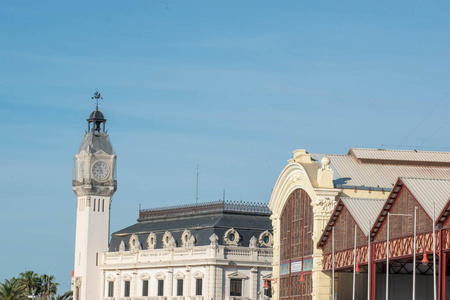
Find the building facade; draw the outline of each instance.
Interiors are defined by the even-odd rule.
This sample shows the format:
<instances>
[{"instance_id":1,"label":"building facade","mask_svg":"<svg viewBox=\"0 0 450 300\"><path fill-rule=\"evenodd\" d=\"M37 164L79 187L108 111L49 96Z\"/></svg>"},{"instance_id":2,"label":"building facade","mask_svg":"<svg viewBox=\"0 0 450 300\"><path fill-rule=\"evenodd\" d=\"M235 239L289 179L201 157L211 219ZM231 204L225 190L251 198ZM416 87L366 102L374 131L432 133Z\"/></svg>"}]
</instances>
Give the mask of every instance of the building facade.
<instances>
[{"instance_id":1,"label":"building facade","mask_svg":"<svg viewBox=\"0 0 450 300\"><path fill-rule=\"evenodd\" d=\"M112 234L109 251L103 253L101 261L103 297L105 299L211 299L221 300L248 299L268 299L267 291L264 287L266 280L271 278L272 249L273 241L269 211L266 205L237 202L219 201L215 202L147 210L141 210L138 223Z\"/></svg>"},{"instance_id":2,"label":"building facade","mask_svg":"<svg viewBox=\"0 0 450 300\"><path fill-rule=\"evenodd\" d=\"M76 196L76 234L74 268L72 279L72 287L75 300L113 299L204 300L253 300L270 298L271 272L273 239L270 217L271 213L266 204L223 201L157 209L141 210L138 223L112 234L110 241L110 214L112 197L117 188L116 171L116 155L112 147L105 129L106 118L96 107L88 119L88 129L75 156L72 186ZM101 96L96 94L97 100Z\"/></svg>"},{"instance_id":3,"label":"building facade","mask_svg":"<svg viewBox=\"0 0 450 300\"><path fill-rule=\"evenodd\" d=\"M282 171L274 187L269 204L274 235L273 281L274 297L278 299L316 299L331 300L332 282L330 267L330 247L324 243L329 237L329 229L324 233L326 227L335 226L331 218L338 202L342 197L344 205L347 201L351 204L343 207L350 210L355 206L351 199L366 202L369 208L374 201L376 207L380 206L377 198L386 204L399 177L443 178L450 179L450 153L440 152L409 151L374 149L350 149L347 155L309 153L304 150L296 150L286 166ZM357 239L362 243L369 233L372 238L376 236L366 228L374 225L373 230L378 230L375 223L367 224L368 221L382 223L387 216L381 215L373 220L361 220L348 214L347 222L341 221L340 228L349 227L340 243L347 247L354 231L350 231L355 220L360 222ZM346 255L351 262L341 260L352 268L355 266L353 256ZM343 279L346 274L337 272L334 283L340 275ZM382 269L382 257L378 257L379 262L378 267ZM366 293L361 293L360 299L366 299ZM353 253L353 249L345 248L348 253ZM375 299L375 293L371 291L371 299ZM380 269L373 277L381 275ZM324 246L328 254L323 256ZM373 285L372 290L377 289Z\"/></svg>"}]
</instances>

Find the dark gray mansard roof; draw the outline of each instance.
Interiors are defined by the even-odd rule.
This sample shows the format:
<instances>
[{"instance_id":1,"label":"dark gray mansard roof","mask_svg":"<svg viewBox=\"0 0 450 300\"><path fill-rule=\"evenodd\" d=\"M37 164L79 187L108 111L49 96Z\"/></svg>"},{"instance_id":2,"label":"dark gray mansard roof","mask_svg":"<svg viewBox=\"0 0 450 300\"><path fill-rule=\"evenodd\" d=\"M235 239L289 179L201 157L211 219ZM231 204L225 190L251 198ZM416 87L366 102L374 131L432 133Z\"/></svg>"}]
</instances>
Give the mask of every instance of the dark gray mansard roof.
<instances>
[{"instance_id":1,"label":"dark gray mansard roof","mask_svg":"<svg viewBox=\"0 0 450 300\"><path fill-rule=\"evenodd\" d=\"M218 237L218 241L219 245L225 245L223 238L227 230L234 228L240 236L239 246L243 246L248 247L250 239L254 236L258 238L264 231L269 230L272 234L272 229L270 217L271 213L266 204L222 201L202 203L196 205L188 205L145 210L140 210L140 217L137 223L112 234L109 251L118 251L122 240L129 250L129 241L132 234L136 234L141 244L142 249L148 249L147 239L150 233L155 233L157 242L155 248L159 249L163 248L162 238L166 231L170 232L175 240L177 248L182 246L181 236L187 228L195 238L195 246L202 246L211 244L209 238L214 232Z\"/></svg>"}]
</instances>

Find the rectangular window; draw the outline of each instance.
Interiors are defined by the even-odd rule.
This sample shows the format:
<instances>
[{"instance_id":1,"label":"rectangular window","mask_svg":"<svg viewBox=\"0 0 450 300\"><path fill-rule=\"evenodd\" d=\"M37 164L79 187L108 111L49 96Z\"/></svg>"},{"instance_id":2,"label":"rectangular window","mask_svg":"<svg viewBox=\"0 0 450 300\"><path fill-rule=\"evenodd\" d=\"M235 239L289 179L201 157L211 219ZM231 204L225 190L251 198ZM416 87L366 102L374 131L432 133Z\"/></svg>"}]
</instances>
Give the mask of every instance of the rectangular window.
<instances>
[{"instance_id":1,"label":"rectangular window","mask_svg":"<svg viewBox=\"0 0 450 300\"><path fill-rule=\"evenodd\" d=\"M104 202L105 202L103 198L102 203L102 212L104 212Z\"/></svg>"},{"instance_id":2,"label":"rectangular window","mask_svg":"<svg viewBox=\"0 0 450 300\"><path fill-rule=\"evenodd\" d=\"M196 294L197 296L201 296L202 294L202 279L196 279Z\"/></svg>"},{"instance_id":3,"label":"rectangular window","mask_svg":"<svg viewBox=\"0 0 450 300\"><path fill-rule=\"evenodd\" d=\"M242 296L242 280L240 279L230 279L230 296Z\"/></svg>"},{"instance_id":4,"label":"rectangular window","mask_svg":"<svg viewBox=\"0 0 450 300\"><path fill-rule=\"evenodd\" d=\"M96 205L96 199L94 199L93 204L93 211L95 211Z\"/></svg>"},{"instance_id":5,"label":"rectangular window","mask_svg":"<svg viewBox=\"0 0 450 300\"><path fill-rule=\"evenodd\" d=\"M109 281L108 284L108 297L114 297L114 283L113 281Z\"/></svg>"},{"instance_id":6,"label":"rectangular window","mask_svg":"<svg viewBox=\"0 0 450 300\"><path fill-rule=\"evenodd\" d=\"M129 297L130 295L130 281L125 281L124 284L125 282L124 291L124 297Z\"/></svg>"},{"instance_id":7,"label":"rectangular window","mask_svg":"<svg viewBox=\"0 0 450 300\"><path fill-rule=\"evenodd\" d=\"M147 280L143 280L142 291L142 296L148 296L149 285L149 281Z\"/></svg>"},{"instance_id":8,"label":"rectangular window","mask_svg":"<svg viewBox=\"0 0 450 300\"><path fill-rule=\"evenodd\" d=\"M177 296L183 296L183 279L178 279L177 282Z\"/></svg>"},{"instance_id":9,"label":"rectangular window","mask_svg":"<svg viewBox=\"0 0 450 300\"><path fill-rule=\"evenodd\" d=\"M158 296L163 296L164 292L164 281L162 280L158 280Z\"/></svg>"}]
</instances>

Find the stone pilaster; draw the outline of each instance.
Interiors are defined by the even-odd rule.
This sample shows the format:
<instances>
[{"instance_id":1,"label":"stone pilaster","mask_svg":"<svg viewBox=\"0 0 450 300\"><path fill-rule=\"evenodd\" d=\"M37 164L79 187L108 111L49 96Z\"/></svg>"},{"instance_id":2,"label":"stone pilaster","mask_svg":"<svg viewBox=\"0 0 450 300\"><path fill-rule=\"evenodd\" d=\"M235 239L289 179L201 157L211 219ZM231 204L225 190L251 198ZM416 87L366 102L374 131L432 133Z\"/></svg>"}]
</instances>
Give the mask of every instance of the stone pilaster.
<instances>
[{"instance_id":1,"label":"stone pilaster","mask_svg":"<svg viewBox=\"0 0 450 300\"><path fill-rule=\"evenodd\" d=\"M209 297L209 299L211 299L215 300L216 298L216 292L215 294L216 288L216 266L212 265L210 265L209 268L209 283L208 287L209 293L208 291Z\"/></svg>"},{"instance_id":2,"label":"stone pilaster","mask_svg":"<svg viewBox=\"0 0 450 300\"><path fill-rule=\"evenodd\" d=\"M250 294L249 296L251 300L257 300L257 295L258 277L258 269L257 267L253 267L250 271Z\"/></svg>"},{"instance_id":3,"label":"stone pilaster","mask_svg":"<svg viewBox=\"0 0 450 300\"><path fill-rule=\"evenodd\" d=\"M100 294L101 297L105 297L105 283L106 281L105 276L105 272L103 269L102 273L102 277L101 278L102 282L101 284L102 288Z\"/></svg>"},{"instance_id":4,"label":"stone pilaster","mask_svg":"<svg viewBox=\"0 0 450 300\"><path fill-rule=\"evenodd\" d=\"M115 298L119 298L121 295L121 275L120 271L118 271L114 286L114 296Z\"/></svg>"},{"instance_id":5,"label":"stone pilaster","mask_svg":"<svg viewBox=\"0 0 450 300\"><path fill-rule=\"evenodd\" d=\"M224 270L223 272L223 267L219 266L217 266L216 269L215 273L216 273L216 284L215 300L222 300L223 298L224 291L222 286L223 276Z\"/></svg>"},{"instance_id":6,"label":"stone pilaster","mask_svg":"<svg viewBox=\"0 0 450 300\"><path fill-rule=\"evenodd\" d=\"M191 278L192 276L190 267L186 267L186 290L185 288L186 293L185 295L189 297L192 296L191 289Z\"/></svg>"},{"instance_id":7,"label":"stone pilaster","mask_svg":"<svg viewBox=\"0 0 450 300\"><path fill-rule=\"evenodd\" d=\"M316 197L312 202L313 207L314 221L313 244L317 245L318 242L334 208L337 202L337 198L340 190L325 188L315 188ZM312 272L313 288L313 300L329 300L331 293L331 281L329 276L323 272L323 261L322 250L314 247L313 258L313 268Z\"/></svg>"},{"instance_id":8,"label":"stone pilaster","mask_svg":"<svg viewBox=\"0 0 450 300\"><path fill-rule=\"evenodd\" d=\"M138 279L137 275L138 273L137 269L134 269L132 273L132 279L130 289L130 296L132 297L136 297L138 295L137 292L138 283Z\"/></svg>"},{"instance_id":9,"label":"stone pilaster","mask_svg":"<svg viewBox=\"0 0 450 300\"><path fill-rule=\"evenodd\" d=\"M168 268L167 275L167 282L166 291L165 295L170 296L168 297L173 296L173 270L172 268Z\"/></svg>"}]
</instances>

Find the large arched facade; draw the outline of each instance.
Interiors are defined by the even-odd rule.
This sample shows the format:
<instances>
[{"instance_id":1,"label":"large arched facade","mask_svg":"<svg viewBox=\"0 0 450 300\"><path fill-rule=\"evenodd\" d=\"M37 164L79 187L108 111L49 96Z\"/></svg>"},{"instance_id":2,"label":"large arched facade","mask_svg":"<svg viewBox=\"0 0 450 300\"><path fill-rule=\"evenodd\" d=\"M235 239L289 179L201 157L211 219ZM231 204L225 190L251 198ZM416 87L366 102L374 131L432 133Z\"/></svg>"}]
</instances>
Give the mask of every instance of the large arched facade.
<instances>
[{"instance_id":1,"label":"large arched facade","mask_svg":"<svg viewBox=\"0 0 450 300\"><path fill-rule=\"evenodd\" d=\"M336 202L336 197L339 193L338 189L331 188L332 171L328 168L319 168L317 164L311 160L311 156L303 150L295 150L293 158L289 160L287 165L281 172L273 189L269 205L272 212L271 216L274 235L273 268L273 298L278 299L294 299L329 300L331 283L329 275L322 271L322 250L316 247L317 242L327 222ZM300 283L301 273L301 268L303 268L304 281ZM295 254L290 256L289 251ZM289 220L292 214L293 220Z\"/></svg>"},{"instance_id":2,"label":"large arched facade","mask_svg":"<svg viewBox=\"0 0 450 300\"><path fill-rule=\"evenodd\" d=\"M304 189L297 189L292 192L287 201L280 218L280 262L281 266L280 287L280 299L304 300L308 300L312 299L312 278L311 274L313 262L313 234L314 230L313 213L311 199ZM303 275L303 280L301 280L301 275Z\"/></svg>"}]
</instances>

